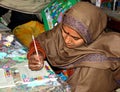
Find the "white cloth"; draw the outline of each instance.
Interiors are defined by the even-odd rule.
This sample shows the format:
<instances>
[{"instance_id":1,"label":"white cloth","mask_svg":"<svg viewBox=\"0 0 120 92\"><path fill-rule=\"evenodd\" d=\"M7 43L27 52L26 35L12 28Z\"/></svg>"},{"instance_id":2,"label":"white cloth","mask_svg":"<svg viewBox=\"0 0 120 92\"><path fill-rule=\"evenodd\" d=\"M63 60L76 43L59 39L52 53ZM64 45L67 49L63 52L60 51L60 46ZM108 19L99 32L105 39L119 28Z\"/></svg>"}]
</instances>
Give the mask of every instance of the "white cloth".
<instances>
[{"instance_id":1,"label":"white cloth","mask_svg":"<svg viewBox=\"0 0 120 92\"><path fill-rule=\"evenodd\" d=\"M49 2L50 4L51 0L0 0L0 6L3 7L7 8L8 9L15 10L20 12L29 13L39 13L43 7L44 8Z\"/></svg>"}]
</instances>

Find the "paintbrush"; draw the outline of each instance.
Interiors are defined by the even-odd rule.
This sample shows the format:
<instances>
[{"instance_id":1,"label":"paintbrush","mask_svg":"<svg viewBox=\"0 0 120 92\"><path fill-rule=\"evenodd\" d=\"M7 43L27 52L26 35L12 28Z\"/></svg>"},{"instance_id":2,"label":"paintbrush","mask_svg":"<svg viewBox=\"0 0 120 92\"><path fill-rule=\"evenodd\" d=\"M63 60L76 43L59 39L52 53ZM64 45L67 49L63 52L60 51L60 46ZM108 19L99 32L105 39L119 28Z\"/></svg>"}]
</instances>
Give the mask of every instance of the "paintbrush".
<instances>
[{"instance_id":1,"label":"paintbrush","mask_svg":"<svg viewBox=\"0 0 120 92\"><path fill-rule=\"evenodd\" d=\"M32 37L32 38L34 45L37 56L39 56L36 44L35 39L33 34Z\"/></svg>"},{"instance_id":2,"label":"paintbrush","mask_svg":"<svg viewBox=\"0 0 120 92\"><path fill-rule=\"evenodd\" d=\"M36 44L34 35L32 35L32 38L34 45L37 56L39 59L39 56L37 46ZM41 65L41 63L39 61L39 65ZM40 61L40 59L38 60Z\"/></svg>"}]
</instances>

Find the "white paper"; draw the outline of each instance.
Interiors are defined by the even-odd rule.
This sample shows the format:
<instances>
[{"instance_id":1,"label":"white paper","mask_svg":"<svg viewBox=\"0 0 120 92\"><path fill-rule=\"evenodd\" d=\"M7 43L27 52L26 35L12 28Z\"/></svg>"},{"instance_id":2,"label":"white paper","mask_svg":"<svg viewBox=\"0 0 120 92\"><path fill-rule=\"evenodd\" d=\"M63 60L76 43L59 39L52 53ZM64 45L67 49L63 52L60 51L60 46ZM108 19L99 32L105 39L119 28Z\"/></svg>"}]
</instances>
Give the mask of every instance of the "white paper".
<instances>
[{"instance_id":1,"label":"white paper","mask_svg":"<svg viewBox=\"0 0 120 92\"><path fill-rule=\"evenodd\" d=\"M18 64L15 66L13 66L17 68L15 69L18 69L20 76L21 82L24 84L28 84L32 82L36 82L39 81L39 84L41 82L45 85L43 82L44 81L48 80L47 81L52 79L56 79L55 76L56 76L54 72L46 61L44 61L44 66L41 70L35 71L30 70L28 66L28 63L26 62L19 64ZM44 67L47 66L52 73L53 71L53 76L50 78L48 78L50 74L46 68ZM34 79L32 81L31 82L32 77ZM37 79L35 80L34 80L35 77ZM41 79L38 79L39 78Z\"/></svg>"}]
</instances>

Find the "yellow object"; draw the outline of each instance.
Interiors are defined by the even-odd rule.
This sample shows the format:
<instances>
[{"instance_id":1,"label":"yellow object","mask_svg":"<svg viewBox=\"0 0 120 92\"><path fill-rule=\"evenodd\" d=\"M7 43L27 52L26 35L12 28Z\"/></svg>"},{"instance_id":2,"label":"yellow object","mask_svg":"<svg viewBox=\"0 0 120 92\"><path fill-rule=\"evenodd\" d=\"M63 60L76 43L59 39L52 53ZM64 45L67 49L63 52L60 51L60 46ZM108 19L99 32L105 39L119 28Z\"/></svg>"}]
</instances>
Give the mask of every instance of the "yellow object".
<instances>
[{"instance_id":1,"label":"yellow object","mask_svg":"<svg viewBox=\"0 0 120 92\"><path fill-rule=\"evenodd\" d=\"M29 45L32 40L32 36L33 34L35 38L36 37L41 33L45 31L44 26L44 25L36 21L30 21L30 22L17 26L13 31L13 33L16 37L24 46L29 47Z\"/></svg>"}]
</instances>

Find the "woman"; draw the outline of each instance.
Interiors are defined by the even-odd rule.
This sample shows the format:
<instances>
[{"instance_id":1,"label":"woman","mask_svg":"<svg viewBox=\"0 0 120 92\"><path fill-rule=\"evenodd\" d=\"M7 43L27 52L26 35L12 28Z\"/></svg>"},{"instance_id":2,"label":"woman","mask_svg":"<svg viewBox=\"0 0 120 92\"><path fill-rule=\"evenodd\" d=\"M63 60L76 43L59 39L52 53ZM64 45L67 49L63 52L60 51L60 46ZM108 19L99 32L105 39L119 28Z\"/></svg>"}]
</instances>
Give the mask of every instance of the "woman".
<instances>
[{"instance_id":1,"label":"woman","mask_svg":"<svg viewBox=\"0 0 120 92\"><path fill-rule=\"evenodd\" d=\"M115 32L111 32L105 33L104 29L105 29L107 21L107 17L105 13L99 8L87 2L79 2L71 8L64 14L62 22L52 30L44 33L40 35L36 38L36 42L39 54L39 59L38 57L35 53L35 49L32 42L30 46L29 51L27 56L29 61L29 68L32 70L38 70L42 68L44 62L43 61L46 57L52 66L63 69L68 70L74 70L74 72L73 73L69 75L69 77L67 81L70 86L71 84L72 92L114 92L116 88L120 87L119 86L120 74L120 34Z\"/></svg>"}]
</instances>

